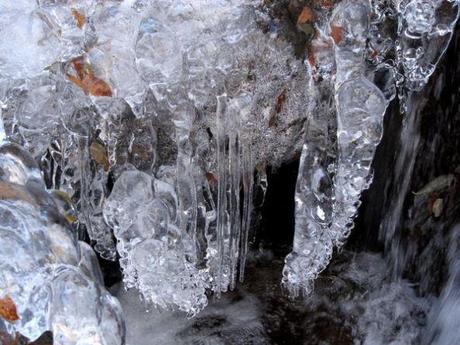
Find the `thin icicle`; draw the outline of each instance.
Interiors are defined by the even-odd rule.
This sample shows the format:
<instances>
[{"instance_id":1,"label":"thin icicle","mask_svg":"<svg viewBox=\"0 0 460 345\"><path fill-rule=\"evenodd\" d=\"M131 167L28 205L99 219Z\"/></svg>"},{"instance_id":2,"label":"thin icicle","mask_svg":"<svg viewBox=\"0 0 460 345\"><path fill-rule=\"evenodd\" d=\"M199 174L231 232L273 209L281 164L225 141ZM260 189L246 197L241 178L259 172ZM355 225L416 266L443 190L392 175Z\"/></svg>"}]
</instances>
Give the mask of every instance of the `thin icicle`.
<instances>
[{"instance_id":1,"label":"thin icicle","mask_svg":"<svg viewBox=\"0 0 460 345\"><path fill-rule=\"evenodd\" d=\"M250 226L251 226L252 202L253 194L254 176L253 178L254 171L251 152L246 145L242 147L243 169L242 173L243 187L243 204L240 247L239 268L240 269L239 278L240 282L243 282L244 278L246 261L248 250L248 242Z\"/></svg>"},{"instance_id":2,"label":"thin icicle","mask_svg":"<svg viewBox=\"0 0 460 345\"><path fill-rule=\"evenodd\" d=\"M217 212L217 234L219 266L217 272L216 283L217 281L217 288L216 292L217 296L226 289L225 286L228 286L228 282L225 278L226 270L225 246L227 238L226 233L227 217L226 213L227 205L226 191L227 179L227 171L226 167L228 155L226 149L227 140L226 133L225 134L226 128L225 124L227 111L227 95L222 95L217 97L217 141L218 189Z\"/></svg>"}]
</instances>

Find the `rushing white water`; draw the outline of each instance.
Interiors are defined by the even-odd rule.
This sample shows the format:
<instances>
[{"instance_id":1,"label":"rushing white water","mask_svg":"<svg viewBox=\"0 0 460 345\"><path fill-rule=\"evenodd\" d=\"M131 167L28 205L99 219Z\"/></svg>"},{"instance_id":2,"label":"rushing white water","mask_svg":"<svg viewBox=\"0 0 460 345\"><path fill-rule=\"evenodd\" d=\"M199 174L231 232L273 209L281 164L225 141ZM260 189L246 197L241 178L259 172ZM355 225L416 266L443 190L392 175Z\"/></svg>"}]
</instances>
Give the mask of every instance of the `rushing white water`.
<instances>
[{"instance_id":1,"label":"rushing white water","mask_svg":"<svg viewBox=\"0 0 460 345\"><path fill-rule=\"evenodd\" d=\"M460 332L458 331L460 326L460 320L458 316L460 312L460 288L459 284L460 274L460 261L458 257L460 242L460 227L457 223L450 231L449 238L449 243L447 259L448 263L448 278L446 283L436 304L429 315L428 322L428 326L424 333L423 344L444 345L456 344L460 342Z\"/></svg>"}]
</instances>

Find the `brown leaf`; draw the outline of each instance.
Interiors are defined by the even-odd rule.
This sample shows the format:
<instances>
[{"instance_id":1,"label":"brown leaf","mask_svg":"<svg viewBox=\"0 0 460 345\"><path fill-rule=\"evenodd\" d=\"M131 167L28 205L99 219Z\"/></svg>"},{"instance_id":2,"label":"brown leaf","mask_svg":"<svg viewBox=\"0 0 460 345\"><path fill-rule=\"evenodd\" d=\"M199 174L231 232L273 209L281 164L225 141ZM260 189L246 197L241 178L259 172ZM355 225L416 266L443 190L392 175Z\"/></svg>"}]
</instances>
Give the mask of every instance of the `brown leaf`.
<instances>
[{"instance_id":1,"label":"brown leaf","mask_svg":"<svg viewBox=\"0 0 460 345\"><path fill-rule=\"evenodd\" d=\"M316 66L316 59L314 49L310 48L308 51L308 60L310 64L313 68Z\"/></svg>"},{"instance_id":2,"label":"brown leaf","mask_svg":"<svg viewBox=\"0 0 460 345\"><path fill-rule=\"evenodd\" d=\"M106 82L101 79L98 78L91 74L86 76L82 79L82 89L83 89L85 93L95 96L104 96L111 97L112 95L112 91L110 87Z\"/></svg>"},{"instance_id":3,"label":"brown leaf","mask_svg":"<svg viewBox=\"0 0 460 345\"><path fill-rule=\"evenodd\" d=\"M79 87L83 89L83 85L82 80L75 76L67 74L67 77L68 79Z\"/></svg>"},{"instance_id":4,"label":"brown leaf","mask_svg":"<svg viewBox=\"0 0 460 345\"><path fill-rule=\"evenodd\" d=\"M71 9L71 10L73 17L74 17L78 28L82 29L86 21L86 19L85 15L80 12L74 8Z\"/></svg>"},{"instance_id":5,"label":"brown leaf","mask_svg":"<svg viewBox=\"0 0 460 345\"><path fill-rule=\"evenodd\" d=\"M217 184L218 181L217 178L214 173L210 172L206 172L205 177L206 175L206 178L211 185Z\"/></svg>"},{"instance_id":6,"label":"brown leaf","mask_svg":"<svg viewBox=\"0 0 460 345\"><path fill-rule=\"evenodd\" d=\"M19 320L19 315L18 317L16 306L13 300L7 295L5 297L1 298L0 299L0 317L7 321L12 322Z\"/></svg>"},{"instance_id":7,"label":"brown leaf","mask_svg":"<svg viewBox=\"0 0 460 345\"><path fill-rule=\"evenodd\" d=\"M275 111L271 116L269 120L268 126L271 128L272 127L276 127L277 125L277 117L276 115L280 113L287 98L287 92L288 91L284 90L278 95L275 106Z\"/></svg>"},{"instance_id":8,"label":"brown leaf","mask_svg":"<svg viewBox=\"0 0 460 345\"><path fill-rule=\"evenodd\" d=\"M85 67L85 61L83 56L79 56L81 57L74 58L71 62L76 72L79 79L83 79L86 73L85 70L84 65Z\"/></svg>"},{"instance_id":9,"label":"brown leaf","mask_svg":"<svg viewBox=\"0 0 460 345\"><path fill-rule=\"evenodd\" d=\"M284 90L278 95L277 100L275 107L276 113L280 113L282 110L284 104L287 98L287 92L288 91Z\"/></svg>"},{"instance_id":10,"label":"brown leaf","mask_svg":"<svg viewBox=\"0 0 460 345\"><path fill-rule=\"evenodd\" d=\"M110 163L109 163L107 151L104 145L100 143L97 141L93 141L90 146L90 154L92 159L98 164L102 166L103 166L105 171L108 171L110 167Z\"/></svg>"},{"instance_id":11,"label":"brown leaf","mask_svg":"<svg viewBox=\"0 0 460 345\"><path fill-rule=\"evenodd\" d=\"M112 91L109 85L103 80L95 76L90 64L86 63L83 57L78 57L71 61L77 75L78 76L74 76L67 73L67 78L83 90L85 94L89 94L93 96L103 96L112 97Z\"/></svg>"},{"instance_id":12,"label":"brown leaf","mask_svg":"<svg viewBox=\"0 0 460 345\"><path fill-rule=\"evenodd\" d=\"M315 0L315 6L318 6L324 9L329 9L333 7L334 3L334 1L332 0Z\"/></svg>"},{"instance_id":13,"label":"brown leaf","mask_svg":"<svg viewBox=\"0 0 460 345\"><path fill-rule=\"evenodd\" d=\"M340 26L336 25L332 25L330 26L331 32L331 36L335 43L338 44L343 40L343 28Z\"/></svg>"},{"instance_id":14,"label":"brown leaf","mask_svg":"<svg viewBox=\"0 0 460 345\"><path fill-rule=\"evenodd\" d=\"M299 16L297 22L298 25L301 25L306 23L310 23L314 20L315 16L314 13L310 7L306 6L305 6Z\"/></svg>"}]
</instances>

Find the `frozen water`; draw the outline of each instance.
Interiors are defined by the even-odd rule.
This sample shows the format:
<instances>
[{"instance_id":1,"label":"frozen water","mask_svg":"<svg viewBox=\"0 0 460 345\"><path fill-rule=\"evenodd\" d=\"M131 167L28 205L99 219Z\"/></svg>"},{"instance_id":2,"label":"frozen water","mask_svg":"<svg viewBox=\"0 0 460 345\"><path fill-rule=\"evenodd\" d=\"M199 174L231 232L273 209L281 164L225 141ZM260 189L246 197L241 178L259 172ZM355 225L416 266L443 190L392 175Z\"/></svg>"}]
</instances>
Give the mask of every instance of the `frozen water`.
<instances>
[{"instance_id":1,"label":"frozen water","mask_svg":"<svg viewBox=\"0 0 460 345\"><path fill-rule=\"evenodd\" d=\"M300 150L303 125L310 112L310 75L290 44L281 34L287 24L277 23L253 1L174 1L153 2L131 1L113 2L19 2L24 12L8 5L3 12L8 29L4 34L29 30L29 35L20 34L11 45L3 44L1 51L5 57L1 77L2 114L8 136L31 151L43 164L47 184L53 188L66 191L76 203L79 228L86 230L103 257L113 259L120 254L126 285L139 287L145 298L162 306L175 306L194 314L206 305L205 288L209 287L217 293L234 287L238 278L242 279L252 213L253 172L256 165L261 172L267 163L280 164L283 160L292 158ZM116 190L125 182L126 171L138 171L154 181L155 198L145 201L144 194L149 188L122 193L123 201ZM160 276L168 277L167 267L177 267L176 288L154 289ZM155 247L159 255L143 257ZM145 260L159 263L155 271ZM24 19L29 15L34 19L28 27ZM13 14L18 20L17 28L12 21ZM112 196L109 185L115 180ZM18 49L16 58L11 48ZM263 29L272 26L270 33Z\"/></svg>"},{"instance_id":2,"label":"frozen water","mask_svg":"<svg viewBox=\"0 0 460 345\"><path fill-rule=\"evenodd\" d=\"M414 90L421 90L428 80L446 49L452 36L453 29L459 17L459 4L457 0L452 1L446 0L435 1L425 0L412 0L410 1L401 1L399 5L400 15L399 23L400 37L397 47L400 62L403 68L406 79L405 83L408 88Z\"/></svg>"},{"instance_id":3,"label":"frozen water","mask_svg":"<svg viewBox=\"0 0 460 345\"><path fill-rule=\"evenodd\" d=\"M316 137L315 129L310 129L302 153L296 191L296 225L293 251L286 259L286 264L283 274L283 282L292 295L309 294L313 280L329 263L333 248L341 246L353 227L353 219L359 205L361 192L368 187L371 180L370 168L376 147L380 141L383 128L383 117L387 105L387 101L381 91L364 76L364 64L365 36L369 26L369 8L363 3L355 1L344 1L335 8L329 27L340 29L340 39L335 37L335 62L337 70L335 84L319 87L327 87L330 93L335 93L336 132L333 139L329 138L320 142ZM319 118L322 114L312 119L318 122L310 127L321 125L324 132L330 131L330 124ZM333 145L337 145L336 152L327 153ZM335 161L331 160L332 154L336 157Z\"/></svg>"},{"instance_id":4,"label":"frozen water","mask_svg":"<svg viewBox=\"0 0 460 345\"><path fill-rule=\"evenodd\" d=\"M45 211L53 215L65 212L67 220L77 218L78 231L87 232L99 254L114 261L119 255L126 287L137 287L145 300L163 308L176 308L194 316L206 306L208 288L217 295L235 287L238 279L243 280L250 228L254 221L253 197L258 183L263 184L265 165L276 166L302 154L296 190L296 227L292 253L287 256L282 281L292 295L309 294L314 280L328 264L334 250L340 248L351 231L361 195L372 180L371 162L382 134L382 121L388 102L398 93L404 106L406 93L423 88L448 44L459 13L458 1L439 0L369 1L361 0L323 1L309 8L295 1L291 4L236 0L84 1L18 1L14 4L0 3L0 109L7 137L25 147L41 165L47 187L66 192L75 204L75 210L61 200ZM61 286L79 286L84 295L99 293L100 277L88 248L82 249L66 237L65 229L55 227L48 251L71 265L55 283ZM6 187L6 193L19 195L21 200L45 206L52 197L38 173L11 163L4 172L6 180L16 185ZM285 18L272 14L275 6L284 6L297 17L297 30ZM106 329L91 322L80 329L92 333L96 342L106 337ZM29 228L43 228L38 218L18 227L25 235ZM63 324L58 333L70 325L56 303L56 320ZM16 212L32 218L36 212L21 204ZM117 309L107 296L103 314ZM44 315L32 319L44 324ZM96 317L89 307L86 318Z\"/></svg>"},{"instance_id":5,"label":"frozen water","mask_svg":"<svg viewBox=\"0 0 460 345\"><path fill-rule=\"evenodd\" d=\"M402 109L406 107L406 96L409 90L419 90L425 85L444 52L451 38L453 28L459 16L459 7L457 1L432 1L416 0L398 2L396 8L376 3L372 7L365 1L346 0L339 3L331 13L319 13L318 33L330 35L329 40L333 42L333 50L329 49L320 35L313 39L309 60L314 73L318 73L315 56L319 54L318 48L322 46L323 53L333 55L335 59L335 78L329 79L327 73L315 78L317 89L317 114L315 110L306 128L307 133L302 153L296 190L296 226L292 253L287 256L282 281L292 296L310 293L314 279L329 263L334 248L340 249L353 227L353 221L360 203L361 192L369 186L372 179L371 164L383 132L383 118L389 101L395 97L394 84L399 87ZM396 46L388 45L388 40L392 40L384 28L387 23L395 18L394 13L398 14L398 36ZM399 200L394 206L395 211L389 217L396 221L402 205ZM372 82L383 72L387 81L377 85ZM397 67L392 59L391 49L397 56ZM325 114L337 118L331 121L324 118ZM410 119L405 122L405 127L415 121ZM397 68L402 68L403 82ZM406 195L397 191L394 195ZM401 155L403 165L406 157ZM407 137L402 140L413 140ZM393 239L390 233L388 240Z\"/></svg>"},{"instance_id":6,"label":"frozen water","mask_svg":"<svg viewBox=\"0 0 460 345\"><path fill-rule=\"evenodd\" d=\"M108 224L114 229L114 233L118 241L117 247L127 286L132 287L137 286L146 300L164 308L176 306L181 310L194 314L205 306L207 302L205 294L206 282L206 276L204 271L200 271L190 262L195 255L194 250L194 244L188 233L180 231L180 224L176 216L178 205L178 199L173 186L162 180L155 181L150 175L133 170L124 172L117 180L112 191L104 207L104 216Z\"/></svg>"},{"instance_id":7,"label":"frozen water","mask_svg":"<svg viewBox=\"0 0 460 345\"><path fill-rule=\"evenodd\" d=\"M97 261L91 248L77 240L75 230L70 223L71 213L60 213L55 201L56 193L46 191L39 169L30 155L18 146L4 142L0 148L0 217L2 221L0 229L2 240L0 246L0 270L2 279L0 281L0 329L6 329L11 335L17 332L34 341L46 330L52 330L56 344L68 345L73 344L122 344L124 336L124 323L118 301L105 290ZM62 209L71 211L71 205ZM63 206L63 198L57 201Z\"/></svg>"}]
</instances>

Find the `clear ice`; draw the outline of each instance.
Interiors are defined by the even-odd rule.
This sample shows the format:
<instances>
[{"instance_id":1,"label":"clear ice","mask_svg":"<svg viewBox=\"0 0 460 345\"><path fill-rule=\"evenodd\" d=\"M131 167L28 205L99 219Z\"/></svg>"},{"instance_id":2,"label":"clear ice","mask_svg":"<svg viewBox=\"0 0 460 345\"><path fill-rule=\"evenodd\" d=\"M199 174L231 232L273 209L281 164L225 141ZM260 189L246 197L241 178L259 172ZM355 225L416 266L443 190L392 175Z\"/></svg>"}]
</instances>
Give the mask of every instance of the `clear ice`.
<instances>
[{"instance_id":1,"label":"clear ice","mask_svg":"<svg viewBox=\"0 0 460 345\"><path fill-rule=\"evenodd\" d=\"M319 273L326 268L335 249L339 250L353 228L353 220L359 207L362 190L367 189L372 179L371 166L376 147L379 143L383 132L383 118L388 104L398 92L404 104L408 92L420 90L427 82L450 40L454 26L459 16L459 4L455 1L426 1L422 0L402 1L388 7L376 1L371 7L367 1L345 0L337 5L331 13L325 11L320 21L321 34L330 33L329 44L324 43L325 38L320 35L312 40L311 54L317 55L330 53L335 57L335 74L332 78L330 69L322 70L313 65L313 72L320 75L316 79L319 95L314 99L324 99L323 95L331 95L327 101L316 105L318 110L313 112L310 123L307 122L305 142L303 146L296 191L296 215L295 234L292 252L287 256L283 274L283 282L292 297L310 294L315 280ZM390 21L396 21L398 29L395 46L388 45L392 38L384 28ZM336 120L326 119L324 114L331 114Z\"/></svg>"},{"instance_id":2,"label":"clear ice","mask_svg":"<svg viewBox=\"0 0 460 345\"><path fill-rule=\"evenodd\" d=\"M340 249L352 229L362 193L372 181L371 164L383 131L383 118L388 104L397 94L403 101L408 93L422 89L448 45L459 14L457 0L412 0L390 1L344 0L328 7L326 0L313 7L298 7L297 29L307 41L307 57L301 59L289 37L290 24L272 15L269 5L253 0L169 0L77 1L20 0L0 2L0 109L7 139L24 147L40 165L43 175L40 190L47 194L43 185L67 194L75 204L78 231L88 233L94 247L103 257L114 261L119 256L126 288L137 288L144 300L162 308L180 309L193 316L206 306L208 289L217 295L232 288L242 279L255 211L253 197L267 165L277 166L301 154L296 191L296 226L292 253L287 256L282 281L292 296L310 293L316 276L328 265L334 250ZM52 321L36 310L14 326L31 339L54 324L56 335L72 337L73 318L65 318L59 308L67 297L71 314L84 320L77 332L91 332L93 343L106 339L108 323L113 322L122 333L117 304L100 286L100 275L94 265L80 266L79 255L92 261L89 247L66 238L64 229L55 229L68 248L58 260L67 260L64 268L31 275L30 282L53 278L58 292L74 285L76 295L53 294L62 301L48 302L45 290L37 303L51 303ZM23 241L29 232L48 227L37 209L23 202L11 211L23 231L16 248L29 256ZM103 301L101 308L89 305L80 316L75 299L97 298ZM29 200L24 173L7 177L23 180L5 182L19 184L20 195ZM19 308L27 308L28 293L9 292ZM41 249L52 253L52 244Z\"/></svg>"},{"instance_id":3,"label":"clear ice","mask_svg":"<svg viewBox=\"0 0 460 345\"><path fill-rule=\"evenodd\" d=\"M121 307L117 299L105 290L101 272L94 252L90 246L78 240L72 224L74 217L70 201L65 193L55 190L47 190L41 176L41 172L31 156L17 145L4 142L0 147L0 231L2 240L0 244L0 331L12 334L19 333L33 341L46 331L53 331L54 344L70 345L75 344L89 344L112 345L123 344L125 331Z\"/></svg>"},{"instance_id":4,"label":"clear ice","mask_svg":"<svg viewBox=\"0 0 460 345\"><path fill-rule=\"evenodd\" d=\"M289 42L278 35L276 21L252 1L170 1L74 2L22 1L25 12L11 5L2 12L14 32L13 15L25 21L30 12L36 17L35 27L28 26L34 35L21 35L3 49L9 59L2 60L0 98L3 105L3 117L8 138L25 146L41 164L48 187L66 191L77 204L79 229L87 231L97 251L105 258L114 259L119 255L126 286L138 288L145 300L164 308L178 308L193 316L207 304L206 290L210 289L218 295L235 286L237 281L243 279L250 227L252 223L254 183L261 180L265 165L293 158L300 149L303 125L310 111L309 86L312 78ZM10 50L16 46L23 46L16 52ZM32 59L35 54L44 60Z\"/></svg>"}]
</instances>

